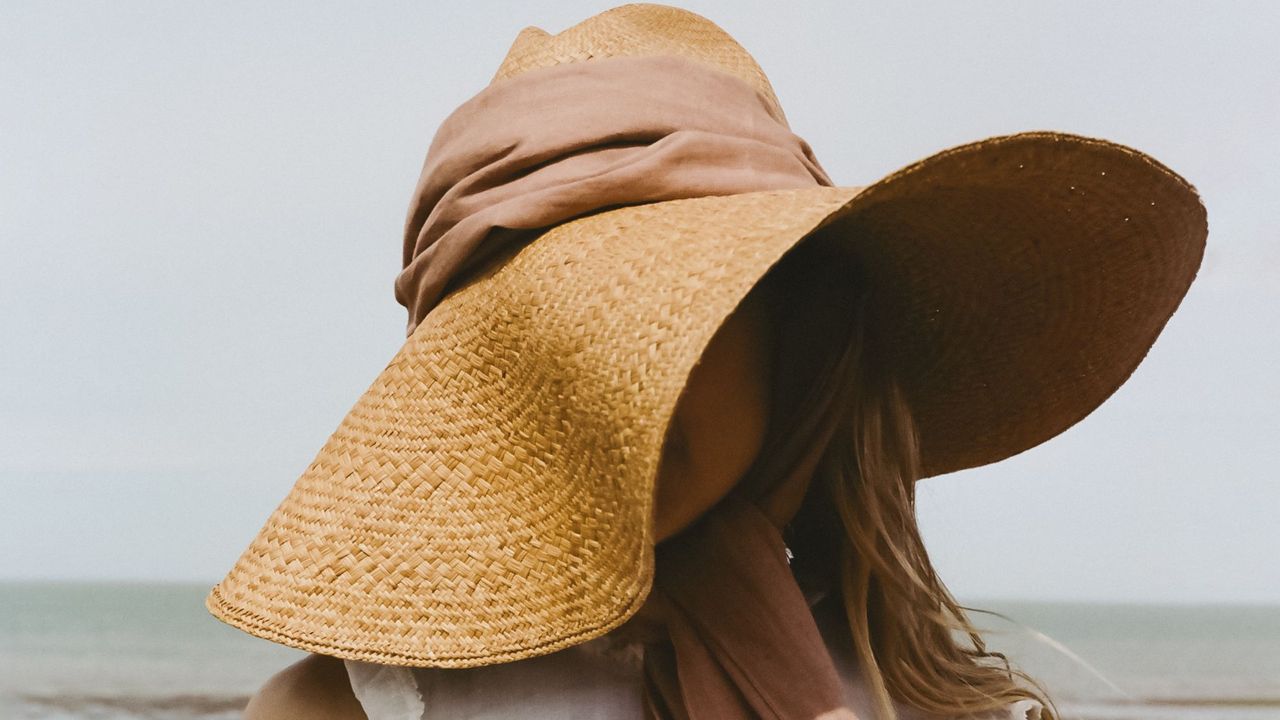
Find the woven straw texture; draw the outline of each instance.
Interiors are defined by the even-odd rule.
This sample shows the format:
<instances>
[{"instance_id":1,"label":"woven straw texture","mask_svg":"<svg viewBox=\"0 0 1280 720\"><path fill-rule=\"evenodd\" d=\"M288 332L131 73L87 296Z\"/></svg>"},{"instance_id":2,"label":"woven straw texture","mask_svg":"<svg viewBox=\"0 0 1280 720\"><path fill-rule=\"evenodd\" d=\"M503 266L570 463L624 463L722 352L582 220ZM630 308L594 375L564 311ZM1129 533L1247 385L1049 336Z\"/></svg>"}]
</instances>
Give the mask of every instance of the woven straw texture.
<instances>
[{"instance_id":1,"label":"woven straw texture","mask_svg":"<svg viewBox=\"0 0 1280 720\"><path fill-rule=\"evenodd\" d=\"M851 197L851 189L824 189L709 198L624 208L561 225L524 247L497 270L460 288L431 312L345 418L229 575L210 595L210 609L228 622L278 642L328 654L387 663L461 666L516 659L564 647L621 624L642 602L652 579L651 497L666 426L689 371L721 321L782 254Z\"/></svg>"},{"instance_id":2,"label":"woven straw texture","mask_svg":"<svg viewBox=\"0 0 1280 720\"><path fill-rule=\"evenodd\" d=\"M346 658L400 665L467 667L532 657L596 637L624 622L644 602L653 576L652 493L667 424L690 370L720 324L771 267L814 243L844 247L875 284L872 337L888 350L920 419L926 476L994 462L1035 446L1083 419L1129 378L1177 307L1199 268L1207 232L1205 211L1193 187L1148 155L1108 141L1054 132L1027 132L969 143L925 158L867 187L815 188L679 200L607 210L560 225L509 251L442 300L375 379L205 603L215 616L252 634L298 648ZM563 45L526 30L499 75L535 64L628 52L628 41L593 45L590 21L575 27ZM631 29L646 7L674 45L712 48L708 57L735 56L724 33L694 14L656 6L629 6L596 17L626 20Z\"/></svg>"}]
</instances>

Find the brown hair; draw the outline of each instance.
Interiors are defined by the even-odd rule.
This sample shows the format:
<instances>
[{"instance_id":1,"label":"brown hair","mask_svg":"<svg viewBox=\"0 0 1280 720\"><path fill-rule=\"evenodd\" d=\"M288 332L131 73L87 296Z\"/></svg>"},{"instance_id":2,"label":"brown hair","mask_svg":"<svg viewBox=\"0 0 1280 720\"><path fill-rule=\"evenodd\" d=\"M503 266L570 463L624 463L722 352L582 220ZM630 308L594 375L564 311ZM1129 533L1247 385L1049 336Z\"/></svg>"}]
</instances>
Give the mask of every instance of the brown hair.
<instances>
[{"instance_id":1,"label":"brown hair","mask_svg":"<svg viewBox=\"0 0 1280 720\"><path fill-rule=\"evenodd\" d=\"M873 281L844 246L825 242L822 235L810 239L771 270L759 289L772 295L778 339L773 392L775 404L765 448L751 473L759 477L778 476L805 451L823 417L838 423L813 476L803 503L785 532L795 556L793 568L802 587L832 593L843 606L855 652L882 718L895 719L891 698L934 714L964 714L995 710L1022 699L1033 699L1044 705L1043 720L1057 717L1044 689L1029 675L1010 666L1003 654L992 652L934 570L916 523L914 486L921 473L920 443L908 399L876 339L870 308L876 295Z\"/></svg>"}]
</instances>

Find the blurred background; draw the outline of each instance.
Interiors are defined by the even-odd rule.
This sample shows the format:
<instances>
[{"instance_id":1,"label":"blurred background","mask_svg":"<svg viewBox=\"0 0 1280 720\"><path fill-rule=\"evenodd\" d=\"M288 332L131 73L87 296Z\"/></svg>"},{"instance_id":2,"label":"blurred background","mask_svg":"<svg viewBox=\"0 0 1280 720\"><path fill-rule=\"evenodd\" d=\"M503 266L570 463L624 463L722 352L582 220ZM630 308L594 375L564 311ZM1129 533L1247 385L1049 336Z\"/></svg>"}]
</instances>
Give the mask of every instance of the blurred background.
<instances>
[{"instance_id":1,"label":"blurred background","mask_svg":"<svg viewBox=\"0 0 1280 720\"><path fill-rule=\"evenodd\" d=\"M405 310L392 298L407 204L434 130L451 111L486 85L518 31L531 24L553 33L612 6L612 2L314 3L10 2L0 5L0 530L0 718L234 718L260 683L303 653L245 635L211 618L202 603L356 400L404 341ZM1044 128L1106 138L1150 153L1200 189L1211 230L1200 276L1144 362L1108 403L1059 437L1001 463L927 480L920 485L919 518L938 569L961 601L1011 617L974 616L1015 661L1042 676L1071 718L1280 718L1280 372L1280 249L1275 210L1280 191L1280 7L1271 2L1166 2L782 3L691 0L680 5L717 21L755 56L770 78L793 126L840 185L864 185L936 151L992 135Z\"/></svg>"}]
</instances>

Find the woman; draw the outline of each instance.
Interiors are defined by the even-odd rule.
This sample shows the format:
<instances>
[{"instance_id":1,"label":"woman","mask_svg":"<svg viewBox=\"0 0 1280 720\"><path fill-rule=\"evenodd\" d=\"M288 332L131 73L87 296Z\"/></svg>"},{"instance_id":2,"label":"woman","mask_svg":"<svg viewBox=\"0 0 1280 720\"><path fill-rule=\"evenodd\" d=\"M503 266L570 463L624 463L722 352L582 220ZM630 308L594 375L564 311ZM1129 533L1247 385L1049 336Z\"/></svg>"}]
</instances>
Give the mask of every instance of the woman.
<instances>
[{"instance_id":1,"label":"woman","mask_svg":"<svg viewBox=\"0 0 1280 720\"><path fill-rule=\"evenodd\" d=\"M684 530L741 483L759 458L787 455L778 445L765 447L768 433L780 444L805 442L803 415L813 417L825 407L820 398L839 398L846 415L816 469L817 488L802 482L772 496L776 512L792 517L807 493L806 517L788 528L797 557L793 567L807 573L830 652L839 657L847 692L860 717L912 717L922 711L940 717L1005 710L1001 717L1052 718L1043 694L1026 676L986 662L994 659L931 567L915 522L913 488L920 463L910 411L867 336L863 312L845 312L866 297L861 284L845 282L853 272L815 246L794 253L757 285L712 338L682 393L664 450L656 497L657 538L665 540ZM624 656L595 653L594 648L642 643L653 638L662 614L653 597L629 623L590 644L540 659L517 661L496 677L490 669L419 671L416 683L430 686L431 709L424 717L467 717L484 712L505 717L559 717L571 707L586 718L642 718L639 672ZM305 717L365 718L341 661L315 653L274 676L248 704L246 720ZM523 672L537 679L555 707L504 692L504 683ZM837 563L841 587L821 587L828 563ZM803 399L800 417L770 419L771 408L795 407ZM600 662L614 663L620 671L591 676ZM820 365L815 392L798 393ZM969 644L955 643L951 630L966 630ZM562 664L564 673L547 675L548 660ZM823 529L800 538L797 528ZM834 517L820 517L823 508L836 508ZM828 538L833 522L840 528Z\"/></svg>"},{"instance_id":2,"label":"woman","mask_svg":"<svg viewBox=\"0 0 1280 720\"><path fill-rule=\"evenodd\" d=\"M252 634L315 653L271 680L249 706L249 717L301 716L417 720L433 717L745 718L1052 717L1051 705L1031 680L989 653L933 570L914 521L915 480L1003 459L1051 438L1091 412L1129 376L1185 294L1203 255L1205 213L1192 186L1147 155L1106 141L1044 131L994 138L940 152L866 187L836 187L804 141L791 133L771 87L750 54L706 18L665 6L628 4L552 36L534 27L521 32L490 86L449 116L432 142L408 215L397 298L410 311L407 341L350 412L205 605L217 617Z\"/></svg>"}]
</instances>

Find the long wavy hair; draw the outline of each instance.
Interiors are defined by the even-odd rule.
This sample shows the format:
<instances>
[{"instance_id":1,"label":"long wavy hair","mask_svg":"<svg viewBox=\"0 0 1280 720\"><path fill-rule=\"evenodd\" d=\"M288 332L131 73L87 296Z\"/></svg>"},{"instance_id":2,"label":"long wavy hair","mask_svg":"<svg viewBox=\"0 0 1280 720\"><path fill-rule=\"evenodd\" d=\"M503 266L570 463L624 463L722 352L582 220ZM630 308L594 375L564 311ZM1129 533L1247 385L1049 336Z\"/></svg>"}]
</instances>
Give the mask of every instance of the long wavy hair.
<instances>
[{"instance_id":1,"label":"long wavy hair","mask_svg":"<svg viewBox=\"0 0 1280 720\"><path fill-rule=\"evenodd\" d=\"M779 477L804 454L824 421L838 423L811 479L803 502L783 534L796 557L792 566L803 589L839 595L857 660L865 674L881 720L896 720L891 698L933 714L967 714L999 709L1024 698L1042 703L1044 720L1054 720L1058 713L1041 685L991 650L934 570L917 525L914 487L921 474L920 441L908 399L876 337L869 309L877 296L872 278L845 247L818 237L810 239L777 264L753 292L769 293L777 337L773 391L775 404L765 446L749 475Z\"/></svg>"}]
</instances>

